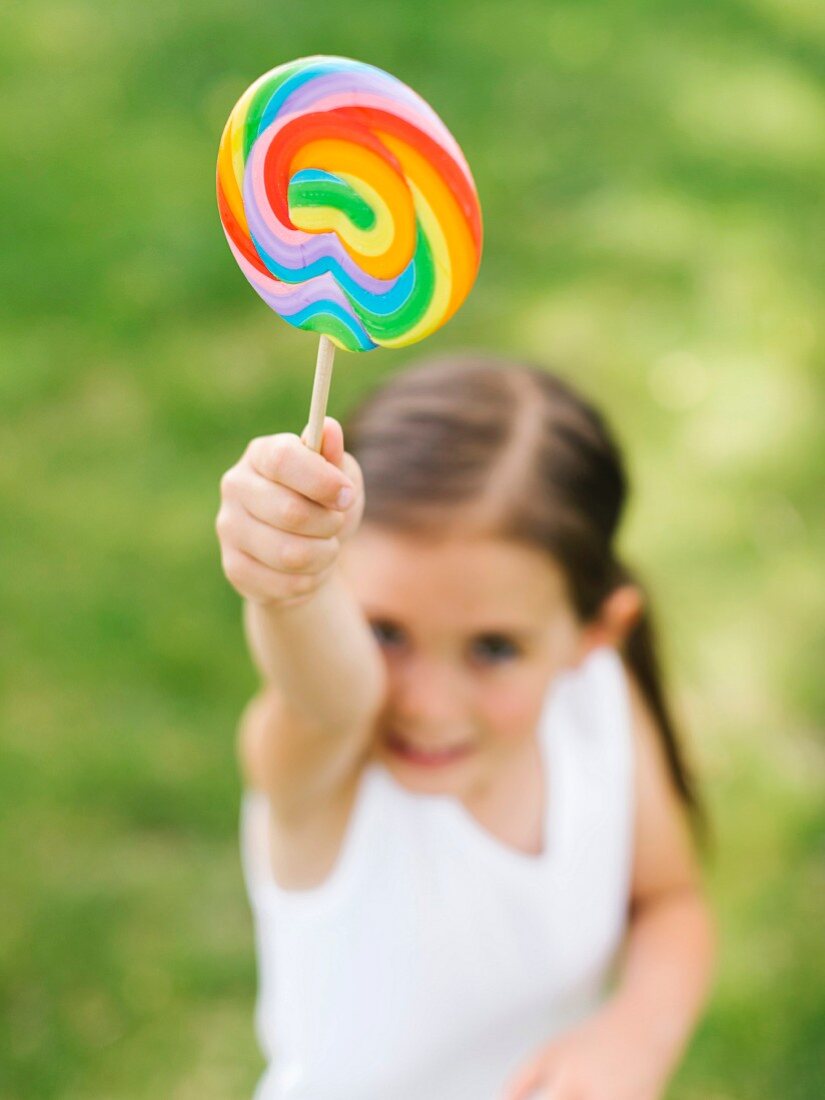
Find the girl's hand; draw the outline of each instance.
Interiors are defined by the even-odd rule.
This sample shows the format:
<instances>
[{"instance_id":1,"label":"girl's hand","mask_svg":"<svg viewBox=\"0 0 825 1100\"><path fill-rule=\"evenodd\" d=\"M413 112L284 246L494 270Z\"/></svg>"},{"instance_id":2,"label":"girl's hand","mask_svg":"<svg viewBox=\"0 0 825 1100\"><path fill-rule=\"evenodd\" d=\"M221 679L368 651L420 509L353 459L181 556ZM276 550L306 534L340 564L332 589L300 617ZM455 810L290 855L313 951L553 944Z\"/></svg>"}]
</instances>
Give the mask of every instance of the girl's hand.
<instances>
[{"instance_id":1,"label":"girl's hand","mask_svg":"<svg viewBox=\"0 0 825 1100\"><path fill-rule=\"evenodd\" d=\"M501 1100L661 1100L666 1083L658 1064L653 1064L629 1025L630 1021L609 1005L581 1025L540 1048L513 1077L503 1095Z\"/></svg>"},{"instance_id":2,"label":"girl's hand","mask_svg":"<svg viewBox=\"0 0 825 1100\"><path fill-rule=\"evenodd\" d=\"M240 460L221 478L221 504L216 521L224 573L235 589L245 598L261 604L288 605L304 601L331 574L343 541L354 532L360 521L364 505L363 480L356 460L344 452L342 428L336 420L326 417L320 454L313 452L292 432L253 438Z\"/></svg>"}]
</instances>

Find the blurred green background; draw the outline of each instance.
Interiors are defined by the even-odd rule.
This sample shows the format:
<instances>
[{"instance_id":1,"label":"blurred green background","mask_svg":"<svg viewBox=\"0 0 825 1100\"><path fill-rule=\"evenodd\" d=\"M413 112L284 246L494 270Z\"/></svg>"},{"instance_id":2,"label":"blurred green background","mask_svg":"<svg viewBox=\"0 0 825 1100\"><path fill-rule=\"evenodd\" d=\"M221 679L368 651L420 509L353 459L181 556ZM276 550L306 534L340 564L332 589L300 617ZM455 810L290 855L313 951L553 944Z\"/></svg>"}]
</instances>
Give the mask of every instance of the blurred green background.
<instances>
[{"instance_id":1,"label":"blurred green background","mask_svg":"<svg viewBox=\"0 0 825 1100\"><path fill-rule=\"evenodd\" d=\"M716 852L706 865L724 942L714 999L669 1094L676 1100L820 1098L825 1011L823 749L817 729L825 707L823 652L815 646L825 601L813 550L822 536L820 419L825 269L825 5L819 0L413 2L303 3L5 0L0 13L0 417L0 721L0 1096L10 1098L227 1100L250 1095L261 1066L251 1027L255 977L251 923L239 870L234 725L257 683L242 640L239 599L222 576L213 526L220 478L254 435L304 426L316 343L272 316L239 274L218 225L213 180L218 137L232 103L252 79L282 60L318 52L348 55L386 67L431 101L466 149L485 212L485 256L476 288L457 318L419 350L339 357L330 410L339 416L382 374L430 352L470 346L529 356L555 366L600 400L626 444L636 489L623 541L657 597L671 678L716 825Z\"/></svg>"}]
</instances>

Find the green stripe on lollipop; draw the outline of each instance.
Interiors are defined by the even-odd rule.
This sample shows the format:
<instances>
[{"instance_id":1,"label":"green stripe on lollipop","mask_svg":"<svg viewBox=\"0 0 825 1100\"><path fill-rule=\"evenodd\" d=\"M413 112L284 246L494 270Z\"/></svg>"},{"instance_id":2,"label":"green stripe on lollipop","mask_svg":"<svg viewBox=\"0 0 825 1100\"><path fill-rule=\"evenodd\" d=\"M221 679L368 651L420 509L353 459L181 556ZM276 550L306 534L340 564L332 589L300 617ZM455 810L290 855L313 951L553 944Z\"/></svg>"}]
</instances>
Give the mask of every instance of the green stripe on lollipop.
<instances>
[{"instance_id":1,"label":"green stripe on lollipop","mask_svg":"<svg viewBox=\"0 0 825 1100\"><path fill-rule=\"evenodd\" d=\"M424 315L432 299L435 288L435 269L431 248L418 219L416 219L416 249L412 260L414 279L411 293L399 308L389 314L379 314L365 309L348 293L354 312L358 315L371 339L378 343L385 339L395 339L411 329Z\"/></svg>"},{"instance_id":2,"label":"green stripe on lollipop","mask_svg":"<svg viewBox=\"0 0 825 1100\"><path fill-rule=\"evenodd\" d=\"M244 121L244 139L243 143L244 157L244 163L248 158L250 149L259 135L262 118L272 98L281 86L296 74L306 69L305 60L285 64L267 75L268 79L264 79L249 103L246 117Z\"/></svg>"},{"instance_id":3,"label":"green stripe on lollipop","mask_svg":"<svg viewBox=\"0 0 825 1100\"><path fill-rule=\"evenodd\" d=\"M316 332L328 336L346 350L355 352L365 350L356 338L352 330L339 319L327 313L318 313L304 320L299 326L302 330Z\"/></svg>"},{"instance_id":4,"label":"green stripe on lollipop","mask_svg":"<svg viewBox=\"0 0 825 1100\"><path fill-rule=\"evenodd\" d=\"M299 172L290 181L288 189L288 204L291 209L311 207L328 207L342 212L356 228L363 230L373 229L376 221L375 214L370 205L346 182L331 176L321 178L317 175Z\"/></svg>"}]
</instances>

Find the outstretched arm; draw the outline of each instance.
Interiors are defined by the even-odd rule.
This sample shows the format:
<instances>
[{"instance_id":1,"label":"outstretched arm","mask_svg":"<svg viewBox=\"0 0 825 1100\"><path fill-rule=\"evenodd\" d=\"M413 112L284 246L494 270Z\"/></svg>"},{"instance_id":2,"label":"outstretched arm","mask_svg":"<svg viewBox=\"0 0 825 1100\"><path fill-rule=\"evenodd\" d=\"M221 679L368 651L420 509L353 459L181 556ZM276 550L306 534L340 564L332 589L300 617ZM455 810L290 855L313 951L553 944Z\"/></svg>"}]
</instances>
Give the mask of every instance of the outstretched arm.
<instances>
[{"instance_id":1,"label":"outstretched arm","mask_svg":"<svg viewBox=\"0 0 825 1100\"><path fill-rule=\"evenodd\" d=\"M216 523L225 575L245 599L244 620L249 648L263 681L262 692L276 690L281 699L302 721L320 730L337 731L359 723L373 710L382 692L383 662L365 619L338 575L337 562L341 545L359 525L364 503L363 483L357 462L345 452L340 424L326 417L320 455L312 451L294 435L286 433L253 439L238 463L222 477L221 506Z\"/></svg>"},{"instance_id":2,"label":"outstretched arm","mask_svg":"<svg viewBox=\"0 0 825 1100\"><path fill-rule=\"evenodd\" d=\"M358 526L364 502L362 477L356 461L344 452L341 425L327 416L320 455L312 451L288 432L253 440L238 463L221 478L221 506L216 522L225 575L245 600L244 621L250 650L263 683L247 707L239 724L239 750L246 784L267 791L273 811L285 819L313 818L347 787L369 746L373 722L384 694L384 663L369 625L338 571L339 548Z\"/></svg>"}]
</instances>

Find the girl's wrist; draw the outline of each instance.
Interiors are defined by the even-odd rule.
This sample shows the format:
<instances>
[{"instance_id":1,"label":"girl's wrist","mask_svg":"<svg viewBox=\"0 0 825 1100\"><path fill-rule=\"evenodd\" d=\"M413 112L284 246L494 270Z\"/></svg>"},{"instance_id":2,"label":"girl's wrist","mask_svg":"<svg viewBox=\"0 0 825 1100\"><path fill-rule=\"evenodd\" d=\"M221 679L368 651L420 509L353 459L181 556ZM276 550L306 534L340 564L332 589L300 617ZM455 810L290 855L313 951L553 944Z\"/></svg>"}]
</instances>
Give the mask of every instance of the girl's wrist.
<instances>
[{"instance_id":1,"label":"girl's wrist","mask_svg":"<svg viewBox=\"0 0 825 1100\"><path fill-rule=\"evenodd\" d=\"M305 605L317 599L320 592L327 586L328 582L334 571L332 567L317 576L317 584L303 592L288 596L279 596L264 598L245 597L247 603L259 611L275 614L282 610L291 610Z\"/></svg>"},{"instance_id":2,"label":"girl's wrist","mask_svg":"<svg viewBox=\"0 0 825 1100\"><path fill-rule=\"evenodd\" d=\"M646 1063L646 1077L663 1085L670 1077L678 1063L684 1044L683 1030L667 1011L662 1011L661 1006L646 1005L630 992L619 989L605 1004L601 1011L606 1025L617 1035L628 1052L633 1052L633 1057Z\"/></svg>"}]
</instances>

